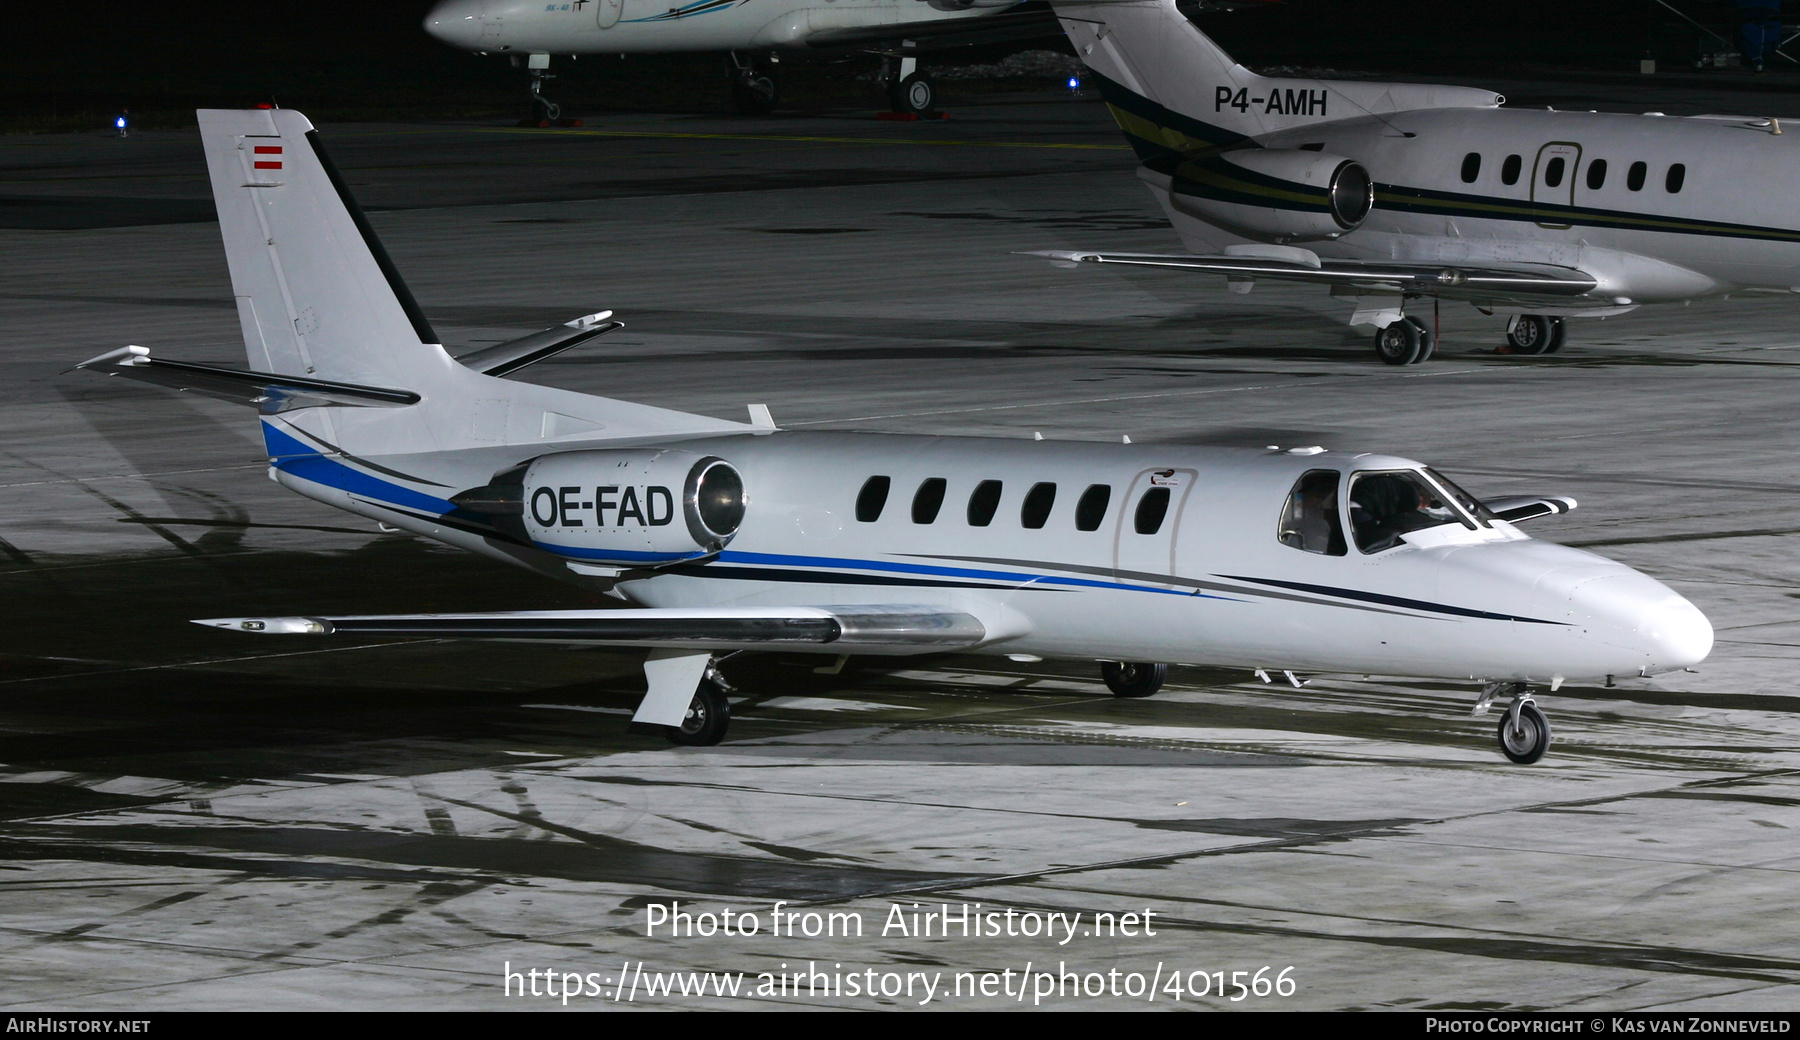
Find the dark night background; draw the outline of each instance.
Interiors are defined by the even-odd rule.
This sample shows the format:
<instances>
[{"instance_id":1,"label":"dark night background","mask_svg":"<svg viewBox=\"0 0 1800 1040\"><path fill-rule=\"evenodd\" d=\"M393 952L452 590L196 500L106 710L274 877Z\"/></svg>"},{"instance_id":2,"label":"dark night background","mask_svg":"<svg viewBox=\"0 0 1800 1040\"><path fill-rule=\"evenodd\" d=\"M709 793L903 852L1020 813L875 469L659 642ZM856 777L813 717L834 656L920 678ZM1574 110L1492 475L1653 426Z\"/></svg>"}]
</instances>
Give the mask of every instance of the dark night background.
<instances>
[{"instance_id":1,"label":"dark night background","mask_svg":"<svg viewBox=\"0 0 1800 1040\"><path fill-rule=\"evenodd\" d=\"M524 75L499 58L462 54L424 35L420 23L431 4L422 0L352 4L259 0L238 3L9 5L10 52L0 71L0 132L84 129L103 123L124 106L140 125L182 125L199 106L229 107L271 100L333 120L515 116L522 111ZM1698 33L1649 0L1289 0L1253 10L1201 15L1198 21L1246 64L1434 74L1550 71L1633 72L1648 48L1668 69L1692 69ZM552 93L572 112L727 110L722 58L716 55L594 56L575 62L557 59ZM855 56L835 63L783 63L785 110L877 102L873 86L850 87L851 78L874 69L874 58ZM1671 0L1682 11L1730 35L1730 0ZM1011 51L1067 45L1051 38L1007 46L950 51L938 64L994 60ZM1006 89L1002 84L971 84L957 90Z\"/></svg>"}]
</instances>

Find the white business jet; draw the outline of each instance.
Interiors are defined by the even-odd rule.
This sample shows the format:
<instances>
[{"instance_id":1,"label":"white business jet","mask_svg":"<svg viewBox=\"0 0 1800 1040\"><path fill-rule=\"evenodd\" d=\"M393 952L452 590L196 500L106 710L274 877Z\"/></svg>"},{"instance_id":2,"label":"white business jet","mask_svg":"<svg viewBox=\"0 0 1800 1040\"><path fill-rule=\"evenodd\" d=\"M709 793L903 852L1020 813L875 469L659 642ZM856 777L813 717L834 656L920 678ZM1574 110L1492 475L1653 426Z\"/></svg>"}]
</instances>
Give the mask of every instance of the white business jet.
<instances>
[{"instance_id":1,"label":"white business jet","mask_svg":"<svg viewBox=\"0 0 1800 1040\"><path fill-rule=\"evenodd\" d=\"M1142 163L1138 174L1160 201L1189 255L1161 255L1063 251L1040 253L1060 263L1122 264L1222 274L1236 292L1248 292L1258 278L1316 283L1356 301L1352 325L1375 325L1378 357L1395 366L1426 360L1434 350L1432 327L1405 312L1409 302L1430 297L1468 301L1484 312L1507 314L1510 349L1523 355L1553 352L1564 343L1564 318L1618 315L1644 305L1750 292L1800 293L1800 138L1771 118L1731 116L1668 117L1506 109L1493 91L1448 86L1269 78L1238 65L1178 10L1175 0L1052 0L1052 6Z\"/></svg>"},{"instance_id":2,"label":"white business jet","mask_svg":"<svg viewBox=\"0 0 1800 1040\"><path fill-rule=\"evenodd\" d=\"M556 122L561 108L542 95L551 55L730 51L733 101L744 114L767 114L778 105L779 85L773 68L782 52L872 50L898 60L898 67L884 66L890 104L897 112L921 114L934 110L937 92L930 76L918 67L918 55L937 48L1056 34L1056 24L1043 12L1001 13L1019 0L620 0L441 0L424 18L425 31L447 44L473 52L507 55L528 65L534 118Z\"/></svg>"},{"instance_id":3,"label":"white business jet","mask_svg":"<svg viewBox=\"0 0 1800 1040\"><path fill-rule=\"evenodd\" d=\"M1483 683L1476 710L1509 693L1499 743L1514 762L1536 761L1551 738L1530 686L1654 674L1698 663L1713 644L1708 619L1668 587L1618 562L1523 535L1517 523L1574 507L1566 497L1478 500L1442 475L1407 458L1313 447L1249 450L962 437L780 432L762 405L743 424L500 378L620 326L605 312L456 358L447 354L300 112L200 111L199 120L248 357L249 371L162 360L140 346L123 347L79 366L255 406L274 480L299 494L379 522L630 601L627 608L459 614L213 618L198 623L242 633L533 640L646 648L648 691L634 715L682 744L715 744L725 733L730 708L714 655L747 649L898 656L947 652L1096 661L1111 692L1129 698L1155 693L1172 661L1295 676L1305 672L1381 674Z\"/></svg>"}]
</instances>

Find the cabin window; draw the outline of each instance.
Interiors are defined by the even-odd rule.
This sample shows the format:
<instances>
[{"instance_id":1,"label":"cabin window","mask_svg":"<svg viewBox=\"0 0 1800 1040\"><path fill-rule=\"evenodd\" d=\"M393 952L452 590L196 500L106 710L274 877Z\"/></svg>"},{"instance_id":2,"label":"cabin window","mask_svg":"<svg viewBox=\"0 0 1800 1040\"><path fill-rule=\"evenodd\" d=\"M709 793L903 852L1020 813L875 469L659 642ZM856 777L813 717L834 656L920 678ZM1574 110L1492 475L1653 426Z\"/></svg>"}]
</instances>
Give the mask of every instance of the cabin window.
<instances>
[{"instance_id":1,"label":"cabin window","mask_svg":"<svg viewBox=\"0 0 1800 1040\"><path fill-rule=\"evenodd\" d=\"M1357 546L1366 555L1396 547L1404 534L1451 523L1461 523L1474 530L1475 525L1450 504L1446 496L1416 471L1360 473L1353 478L1349 494L1350 523Z\"/></svg>"},{"instance_id":2,"label":"cabin window","mask_svg":"<svg viewBox=\"0 0 1800 1040\"><path fill-rule=\"evenodd\" d=\"M1470 152L1464 157L1461 167L1461 180L1465 183L1474 183L1479 175L1481 164L1481 155L1476 152Z\"/></svg>"},{"instance_id":3,"label":"cabin window","mask_svg":"<svg viewBox=\"0 0 1800 1040\"><path fill-rule=\"evenodd\" d=\"M1605 159L1596 159L1589 162L1586 178L1586 182L1588 190L1599 190L1604 184L1607 172L1608 164Z\"/></svg>"},{"instance_id":4,"label":"cabin window","mask_svg":"<svg viewBox=\"0 0 1800 1040\"><path fill-rule=\"evenodd\" d=\"M1670 166L1666 177L1665 184L1667 192L1672 194L1680 192L1683 186L1685 177L1685 164L1677 163Z\"/></svg>"},{"instance_id":5,"label":"cabin window","mask_svg":"<svg viewBox=\"0 0 1800 1040\"><path fill-rule=\"evenodd\" d=\"M1515 185L1519 179L1522 167L1522 157L1518 154L1507 155L1503 163L1501 173L1501 180L1506 185Z\"/></svg>"},{"instance_id":6,"label":"cabin window","mask_svg":"<svg viewBox=\"0 0 1800 1040\"><path fill-rule=\"evenodd\" d=\"M947 482L945 478L935 477L923 481L915 493L911 508L912 521L916 524L930 524L934 522L940 510L945 497Z\"/></svg>"},{"instance_id":7,"label":"cabin window","mask_svg":"<svg viewBox=\"0 0 1800 1040\"><path fill-rule=\"evenodd\" d=\"M1078 500L1075 512L1075 521L1077 529L1081 531L1096 531L1104 520L1110 500L1111 485L1095 484L1089 486Z\"/></svg>"},{"instance_id":8,"label":"cabin window","mask_svg":"<svg viewBox=\"0 0 1800 1040\"><path fill-rule=\"evenodd\" d=\"M1547 187L1556 188L1562 182L1566 160L1562 157L1558 156L1550 159L1545 167L1544 181Z\"/></svg>"},{"instance_id":9,"label":"cabin window","mask_svg":"<svg viewBox=\"0 0 1800 1040\"><path fill-rule=\"evenodd\" d=\"M1627 186L1629 190L1634 192L1639 191L1643 188L1647 175L1647 163L1643 161L1636 161L1629 167L1627 175Z\"/></svg>"},{"instance_id":10,"label":"cabin window","mask_svg":"<svg viewBox=\"0 0 1800 1040\"><path fill-rule=\"evenodd\" d=\"M1170 489L1166 487L1153 487L1145 492L1139 501L1134 514L1134 530L1140 535L1153 535L1158 533L1167 513L1170 500Z\"/></svg>"},{"instance_id":11,"label":"cabin window","mask_svg":"<svg viewBox=\"0 0 1800 1040\"><path fill-rule=\"evenodd\" d=\"M1303 475L1290 492L1280 523L1278 538L1285 545L1316 554L1342 556L1347 552L1338 506L1339 472L1334 470L1314 470Z\"/></svg>"},{"instance_id":12,"label":"cabin window","mask_svg":"<svg viewBox=\"0 0 1800 1040\"><path fill-rule=\"evenodd\" d=\"M986 527L992 522L1001 498L1003 486L1000 480L984 480L979 483L971 494L967 508L967 517L969 525L977 527Z\"/></svg>"},{"instance_id":13,"label":"cabin window","mask_svg":"<svg viewBox=\"0 0 1800 1040\"><path fill-rule=\"evenodd\" d=\"M890 476L871 476L864 484L857 497L855 510L857 521L868 523L876 521L881 514L888 496L891 484Z\"/></svg>"},{"instance_id":14,"label":"cabin window","mask_svg":"<svg viewBox=\"0 0 1800 1040\"><path fill-rule=\"evenodd\" d=\"M1027 529L1040 529L1045 526L1054 504L1056 492L1056 484L1051 482L1041 482L1033 485L1024 498L1021 508L1021 525Z\"/></svg>"}]
</instances>

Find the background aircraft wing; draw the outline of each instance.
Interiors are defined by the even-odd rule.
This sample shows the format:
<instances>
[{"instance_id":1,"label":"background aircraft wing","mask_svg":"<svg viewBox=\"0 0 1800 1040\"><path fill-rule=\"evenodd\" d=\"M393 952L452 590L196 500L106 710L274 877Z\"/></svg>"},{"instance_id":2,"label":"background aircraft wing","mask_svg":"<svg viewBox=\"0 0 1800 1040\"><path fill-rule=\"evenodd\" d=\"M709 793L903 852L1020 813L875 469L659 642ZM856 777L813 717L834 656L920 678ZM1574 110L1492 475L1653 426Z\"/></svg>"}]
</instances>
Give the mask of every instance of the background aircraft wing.
<instances>
[{"instance_id":1,"label":"background aircraft wing","mask_svg":"<svg viewBox=\"0 0 1800 1040\"><path fill-rule=\"evenodd\" d=\"M1316 263L1249 255L1172 255L1070 251L1035 251L1024 255L1040 256L1065 267L1085 263L1178 269L1221 275L1232 281L1252 281L1259 278L1280 279L1364 290L1370 293L1404 293L1480 302L1556 300L1559 306L1616 307L1618 302L1606 298L1578 299L1598 287L1597 279L1577 269L1543 264L1494 264L1478 266L1403 262L1318 259Z\"/></svg>"},{"instance_id":2,"label":"background aircraft wing","mask_svg":"<svg viewBox=\"0 0 1800 1040\"><path fill-rule=\"evenodd\" d=\"M1062 38L1063 30L1051 10L1042 8L981 17L907 22L814 31L805 36L807 47L815 49L846 47L880 47L885 44L905 53L915 53L964 46L1038 38Z\"/></svg>"},{"instance_id":3,"label":"background aircraft wing","mask_svg":"<svg viewBox=\"0 0 1800 1040\"><path fill-rule=\"evenodd\" d=\"M899 655L948 651L978 644L989 636L983 623L972 615L930 606L856 606L812 607L670 608L353 616L330 616L197 619L194 623L233 631L279 635L322 635L548 641L632 647L708 650L767 649L814 650L819 652Z\"/></svg>"}]
</instances>

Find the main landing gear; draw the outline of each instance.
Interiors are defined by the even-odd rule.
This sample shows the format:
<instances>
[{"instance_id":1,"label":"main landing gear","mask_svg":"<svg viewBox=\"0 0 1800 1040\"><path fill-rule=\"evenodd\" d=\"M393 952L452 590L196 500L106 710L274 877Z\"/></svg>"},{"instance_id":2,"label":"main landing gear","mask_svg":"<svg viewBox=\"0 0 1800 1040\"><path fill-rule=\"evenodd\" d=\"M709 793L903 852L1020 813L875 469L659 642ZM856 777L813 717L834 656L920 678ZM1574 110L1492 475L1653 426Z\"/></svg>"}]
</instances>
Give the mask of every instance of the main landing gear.
<instances>
[{"instance_id":1,"label":"main landing gear","mask_svg":"<svg viewBox=\"0 0 1800 1040\"><path fill-rule=\"evenodd\" d=\"M667 727L665 731L668 741L680 746L713 746L722 741L729 727L730 711L728 696L731 688L719 674L716 665L709 663L706 674L699 684L680 725Z\"/></svg>"},{"instance_id":2,"label":"main landing gear","mask_svg":"<svg viewBox=\"0 0 1800 1040\"><path fill-rule=\"evenodd\" d=\"M1503 754L1515 764L1532 764L1542 758L1551 744L1551 729L1545 716L1535 703L1527 684L1522 682L1499 682L1488 685L1483 691L1472 714L1476 717L1485 714L1494 697L1501 692L1511 693L1513 699L1498 723L1498 741Z\"/></svg>"},{"instance_id":3,"label":"main landing gear","mask_svg":"<svg viewBox=\"0 0 1800 1040\"><path fill-rule=\"evenodd\" d=\"M779 103L779 85L772 70L759 67L753 60L732 52L729 56L728 72L731 78L731 90L734 106L741 115L766 115L772 113Z\"/></svg>"},{"instance_id":4,"label":"main landing gear","mask_svg":"<svg viewBox=\"0 0 1800 1040\"><path fill-rule=\"evenodd\" d=\"M1512 316L1507 325L1507 352L1522 355L1537 355L1555 353L1562 347L1565 339L1565 319L1561 317L1521 314Z\"/></svg>"},{"instance_id":5,"label":"main landing gear","mask_svg":"<svg viewBox=\"0 0 1800 1040\"><path fill-rule=\"evenodd\" d=\"M1161 688L1166 678L1168 665L1164 663L1115 662L1108 661L1101 664L1101 675L1109 690L1116 696L1124 698L1138 698L1151 696Z\"/></svg>"},{"instance_id":6,"label":"main landing gear","mask_svg":"<svg viewBox=\"0 0 1800 1040\"><path fill-rule=\"evenodd\" d=\"M1435 335L1430 327L1419 318L1408 315L1400 318L1377 330L1375 338L1375 351L1380 360L1389 365L1400 366L1425 362L1435 353Z\"/></svg>"}]
</instances>

